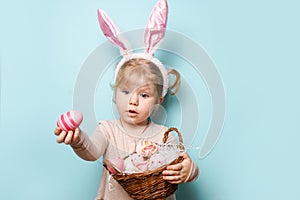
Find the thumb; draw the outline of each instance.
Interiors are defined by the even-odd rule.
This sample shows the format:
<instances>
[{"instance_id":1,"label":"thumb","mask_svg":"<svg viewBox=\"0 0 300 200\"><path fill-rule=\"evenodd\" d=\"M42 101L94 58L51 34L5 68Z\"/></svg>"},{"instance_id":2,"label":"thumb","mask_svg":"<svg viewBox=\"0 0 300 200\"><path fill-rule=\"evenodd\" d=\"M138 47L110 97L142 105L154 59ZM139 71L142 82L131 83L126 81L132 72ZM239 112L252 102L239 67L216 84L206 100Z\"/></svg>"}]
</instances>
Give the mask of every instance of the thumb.
<instances>
[{"instance_id":1,"label":"thumb","mask_svg":"<svg viewBox=\"0 0 300 200\"><path fill-rule=\"evenodd\" d=\"M184 159L189 158L188 154L185 152L181 153L180 152L180 156L184 158Z\"/></svg>"}]
</instances>

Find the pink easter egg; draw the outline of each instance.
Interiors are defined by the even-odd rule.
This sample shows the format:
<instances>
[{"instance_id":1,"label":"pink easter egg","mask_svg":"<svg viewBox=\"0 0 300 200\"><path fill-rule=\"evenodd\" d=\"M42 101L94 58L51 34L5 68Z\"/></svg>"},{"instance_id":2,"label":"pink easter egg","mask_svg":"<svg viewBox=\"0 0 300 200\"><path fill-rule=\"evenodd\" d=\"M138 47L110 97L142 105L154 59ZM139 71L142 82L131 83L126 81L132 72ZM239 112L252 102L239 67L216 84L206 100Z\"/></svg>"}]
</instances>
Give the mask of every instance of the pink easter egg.
<instances>
[{"instance_id":1,"label":"pink easter egg","mask_svg":"<svg viewBox=\"0 0 300 200\"><path fill-rule=\"evenodd\" d=\"M123 171L125 167L124 166L124 160L118 157L109 159L110 161L115 167L121 171Z\"/></svg>"},{"instance_id":2,"label":"pink easter egg","mask_svg":"<svg viewBox=\"0 0 300 200\"><path fill-rule=\"evenodd\" d=\"M151 157L151 155L153 155L158 149L156 145L154 144L149 144L151 145L144 146L141 150L142 155L147 158Z\"/></svg>"},{"instance_id":3,"label":"pink easter egg","mask_svg":"<svg viewBox=\"0 0 300 200\"><path fill-rule=\"evenodd\" d=\"M112 158L108 159L114 168L113 168L109 166L107 166L108 171L112 174L116 174L119 171L120 172L124 171L125 167L124 164L124 160L118 157L114 157L116 158Z\"/></svg>"},{"instance_id":4,"label":"pink easter egg","mask_svg":"<svg viewBox=\"0 0 300 200\"><path fill-rule=\"evenodd\" d=\"M83 119L81 112L74 110L72 110L65 113L60 116L57 122L57 126L61 129L65 131L70 131L70 130L74 131L77 127L79 127Z\"/></svg>"}]
</instances>

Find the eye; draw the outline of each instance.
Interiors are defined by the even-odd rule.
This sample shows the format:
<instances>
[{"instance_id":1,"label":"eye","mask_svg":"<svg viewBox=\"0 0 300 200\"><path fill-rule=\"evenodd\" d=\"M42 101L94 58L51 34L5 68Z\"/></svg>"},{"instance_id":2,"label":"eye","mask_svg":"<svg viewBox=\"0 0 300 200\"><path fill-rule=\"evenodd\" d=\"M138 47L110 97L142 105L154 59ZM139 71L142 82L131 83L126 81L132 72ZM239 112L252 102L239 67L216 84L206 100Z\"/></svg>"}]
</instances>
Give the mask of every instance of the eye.
<instances>
[{"instance_id":1,"label":"eye","mask_svg":"<svg viewBox=\"0 0 300 200\"><path fill-rule=\"evenodd\" d=\"M122 90L122 93L126 94L126 95L130 93L129 90Z\"/></svg>"},{"instance_id":2,"label":"eye","mask_svg":"<svg viewBox=\"0 0 300 200\"><path fill-rule=\"evenodd\" d=\"M150 96L146 93L142 93L139 95L143 98L148 98Z\"/></svg>"}]
</instances>

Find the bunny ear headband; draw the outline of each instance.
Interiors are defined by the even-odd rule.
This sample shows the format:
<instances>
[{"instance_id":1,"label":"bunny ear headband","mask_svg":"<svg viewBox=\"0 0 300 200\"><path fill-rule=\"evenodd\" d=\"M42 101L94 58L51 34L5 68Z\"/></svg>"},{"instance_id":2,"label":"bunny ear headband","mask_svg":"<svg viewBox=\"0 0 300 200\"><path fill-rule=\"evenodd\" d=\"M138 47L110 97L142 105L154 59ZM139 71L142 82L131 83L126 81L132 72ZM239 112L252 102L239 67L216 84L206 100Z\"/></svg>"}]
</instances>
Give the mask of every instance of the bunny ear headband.
<instances>
[{"instance_id":1,"label":"bunny ear headband","mask_svg":"<svg viewBox=\"0 0 300 200\"><path fill-rule=\"evenodd\" d=\"M119 48L123 57L116 67L115 74L115 81L119 71L123 64L129 60L137 58L142 58L150 61L156 65L159 69L163 77L163 88L162 97L166 96L168 89L168 72L164 65L156 58L153 55L158 45L163 38L165 34L167 19L168 9L167 0L160 0L154 7L151 13L145 28L144 37L144 42L147 46L144 53L130 53L131 48L121 36L120 32L116 26L107 14L102 10L98 8L98 18L101 29L103 33L113 44Z\"/></svg>"}]
</instances>

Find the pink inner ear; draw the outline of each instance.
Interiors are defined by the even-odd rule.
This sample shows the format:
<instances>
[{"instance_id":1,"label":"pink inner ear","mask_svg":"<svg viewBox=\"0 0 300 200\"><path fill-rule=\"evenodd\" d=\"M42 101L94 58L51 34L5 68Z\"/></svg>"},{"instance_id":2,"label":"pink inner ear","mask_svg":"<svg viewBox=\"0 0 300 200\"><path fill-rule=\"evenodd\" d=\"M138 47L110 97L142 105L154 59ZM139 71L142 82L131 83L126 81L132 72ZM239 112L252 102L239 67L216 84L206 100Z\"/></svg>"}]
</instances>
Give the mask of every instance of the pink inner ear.
<instances>
[{"instance_id":1,"label":"pink inner ear","mask_svg":"<svg viewBox=\"0 0 300 200\"><path fill-rule=\"evenodd\" d=\"M125 40L122 38L121 37L120 32L116 26L110 18L103 10L99 9L98 10L98 19L100 27L104 35L115 45L120 48L123 53L121 54L126 54L129 49L130 48L127 48L125 44L126 44Z\"/></svg>"},{"instance_id":2,"label":"pink inner ear","mask_svg":"<svg viewBox=\"0 0 300 200\"><path fill-rule=\"evenodd\" d=\"M152 11L151 15L150 15L147 23L146 26L144 37L144 41L147 46L146 51L146 53L153 54L160 41L162 40L165 34L166 27L167 21L168 9L168 5L166 0L160 0L155 6Z\"/></svg>"}]
</instances>

